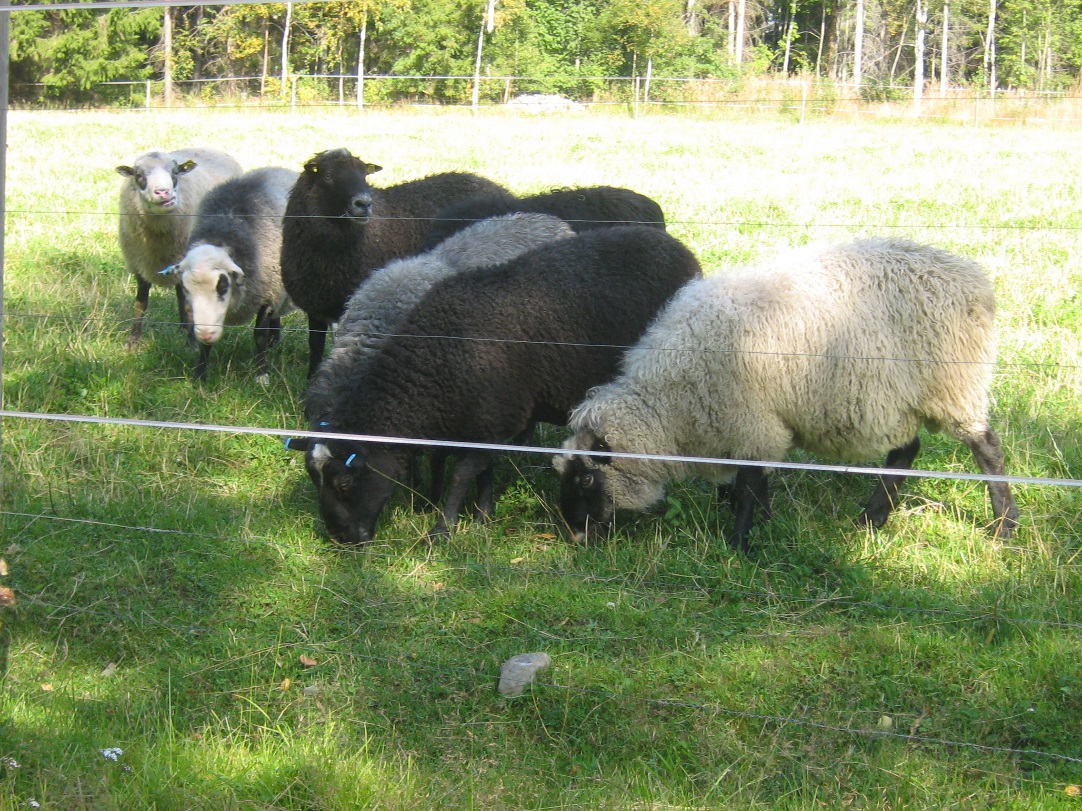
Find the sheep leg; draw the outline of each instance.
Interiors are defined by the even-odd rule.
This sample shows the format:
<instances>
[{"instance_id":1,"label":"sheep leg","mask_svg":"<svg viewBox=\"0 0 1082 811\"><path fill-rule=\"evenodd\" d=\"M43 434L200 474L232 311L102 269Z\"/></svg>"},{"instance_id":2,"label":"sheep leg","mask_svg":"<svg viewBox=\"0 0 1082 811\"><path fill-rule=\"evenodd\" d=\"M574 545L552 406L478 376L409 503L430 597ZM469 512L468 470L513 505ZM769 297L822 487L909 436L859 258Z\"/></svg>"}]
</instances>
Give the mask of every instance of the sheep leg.
<instances>
[{"instance_id":1,"label":"sheep leg","mask_svg":"<svg viewBox=\"0 0 1082 811\"><path fill-rule=\"evenodd\" d=\"M429 499L433 505L439 504L445 485L446 462L450 454L446 449L436 448L430 452L428 456L430 472Z\"/></svg>"},{"instance_id":2,"label":"sheep leg","mask_svg":"<svg viewBox=\"0 0 1082 811\"><path fill-rule=\"evenodd\" d=\"M203 382L206 377L206 372L209 358L213 345L211 344L201 344L199 348L199 357L193 373L193 378L195 382Z\"/></svg>"},{"instance_id":3,"label":"sheep leg","mask_svg":"<svg viewBox=\"0 0 1082 811\"><path fill-rule=\"evenodd\" d=\"M188 302L183 285L179 284L175 287L178 307L178 313L180 324L186 335L189 345L194 346L196 342L194 331L194 326L190 303Z\"/></svg>"},{"instance_id":4,"label":"sheep leg","mask_svg":"<svg viewBox=\"0 0 1082 811\"><path fill-rule=\"evenodd\" d=\"M482 452L474 452L463 455L456 463L452 471L451 480L443 501L443 509L436 524L428 533L430 539L440 538L449 535L451 526L455 524L460 513L470 484L491 465L490 454Z\"/></svg>"},{"instance_id":5,"label":"sheep leg","mask_svg":"<svg viewBox=\"0 0 1082 811\"><path fill-rule=\"evenodd\" d=\"M255 349L255 359L257 374L257 380L262 383L269 383L269 376L267 371L266 356L267 347L273 342L277 324L277 331L280 332L280 320L272 317L272 307L268 304L263 304L260 309L256 318L254 335Z\"/></svg>"},{"instance_id":6,"label":"sheep leg","mask_svg":"<svg viewBox=\"0 0 1082 811\"><path fill-rule=\"evenodd\" d=\"M733 546L744 552L748 551L748 535L753 525L756 508L761 509L765 519L770 517L770 505L767 473L764 468L756 466L740 466L730 490L731 497L736 516L733 533Z\"/></svg>"},{"instance_id":7,"label":"sheep leg","mask_svg":"<svg viewBox=\"0 0 1082 811\"><path fill-rule=\"evenodd\" d=\"M478 521L487 522L492 520L495 512L494 479L494 466L490 460L486 468L477 475L477 499L475 517Z\"/></svg>"},{"instance_id":8,"label":"sheep leg","mask_svg":"<svg viewBox=\"0 0 1082 811\"><path fill-rule=\"evenodd\" d=\"M130 332L126 345L130 349L136 348L141 340L144 316L148 306L151 283L136 276L137 290L134 305L134 315Z\"/></svg>"},{"instance_id":9,"label":"sheep leg","mask_svg":"<svg viewBox=\"0 0 1082 811\"><path fill-rule=\"evenodd\" d=\"M995 538L1008 539L1018 525L1019 510L1014 500L1008 483L988 481L988 487L994 518L988 529ZM962 441L970 448L982 472L986 475L1005 476L1004 460L998 436L991 428L985 428L981 433L962 437Z\"/></svg>"},{"instance_id":10,"label":"sheep leg","mask_svg":"<svg viewBox=\"0 0 1082 811\"><path fill-rule=\"evenodd\" d=\"M308 379L312 377L322 361L324 354L329 323L309 316L308 320L309 328L309 358Z\"/></svg>"},{"instance_id":11,"label":"sheep leg","mask_svg":"<svg viewBox=\"0 0 1082 811\"><path fill-rule=\"evenodd\" d=\"M886 475L881 476L863 512L858 518L858 522L874 528L879 528L884 525L895 505L898 491L906 477L901 475ZM887 454L885 466L894 469L910 469L920 449L920 438L915 436L912 441L902 447L893 449Z\"/></svg>"}]
</instances>

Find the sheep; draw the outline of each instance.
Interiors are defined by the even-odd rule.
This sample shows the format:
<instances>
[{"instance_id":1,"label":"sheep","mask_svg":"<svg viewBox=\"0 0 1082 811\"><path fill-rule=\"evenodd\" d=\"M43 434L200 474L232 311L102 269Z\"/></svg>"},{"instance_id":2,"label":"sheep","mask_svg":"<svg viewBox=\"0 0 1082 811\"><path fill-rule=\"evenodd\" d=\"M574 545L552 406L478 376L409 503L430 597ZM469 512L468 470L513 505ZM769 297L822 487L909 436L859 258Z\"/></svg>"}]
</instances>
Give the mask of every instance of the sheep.
<instances>
[{"instance_id":1,"label":"sheep","mask_svg":"<svg viewBox=\"0 0 1082 811\"><path fill-rule=\"evenodd\" d=\"M190 148L171 152L149 151L136 158L132 165L118 165L115 170L124 177L119 193L119 242L129 272L134 276L137 285L133 320L126 346L133 349L141 342L143 322L152 285L175 287L181 324L187 327L190 323L182 289L174 278L160 275L162 269L175 263L184 255L191 232L195 213L204 195L218 184L241 174L241 165L225 152L202 148Z\"/></svg>"},{"instance_id":2,"label":"sheep","mask_svg":"<svg viewBox=\"0 0 1082 811\"><path fill-rule=\"evenodd\" d=\"M199 358L192 376L197 382L205 379L208 359L213 346L222 336L225 325L240 325L255 319L257 381L265 385L269 382L265 356L266 347L280 337L281 316L294 308L283 290L279 265L282 234L282 220L288 194L298 176L297 171L276 167L266 167L250 171L215 188L203 200L197 213L188 251L179 263L166 269L162 274L177 278L191 307L194 335L201 345Z\"/></svg>"},{"instance_id":3,"label":"sheep","mask_svg":"<svg viewBox=\"0 0 1082 811\"><path fill-rule=\"evenodd\" d=\"M609 186L555 189L545 193L519 198L506 192L489 193L475 196L453 204L442 210L433 221L424 242L424 249L430 249L459 230L485 218L517 212L531 212L553 215L566 221L575 232L619 224L641 224L665 229L665 219L661 207L652 199L629 189Z\"/></svg>"},{"instance_id":4,"label":"sheep","mask_svg":"<svg viewBox=\"0 0 1082 811\"><path fill-rule=\"evenodd\" d=\"M863 239L847 245L806 248L748 268L715 274L687 286L661 313L636 347L626 354L619 378L592 391L570 416L571 435L562 448L587 454L557 454L553 464L561 475L561 513L578 538L611 525L615 509L644 510L661 500L666 482L698 474L722 484L718 498L728 495L736 512L733 543L744 552L757 507L770 515L766 471L761 467L637 459L610 455L625 452L776 462L794 447L847 462L863 462L887 453L886 468L909 470L919 450L919 429L943 430L970 447L983 474L1003 476L1004 465L998 437L989 425L989 389L995 356L993 287L978 264L937 249L901 239ZM904 476L882 476L859 520L875 529L885 524ZM988 483L994 518L990 531L1005 539L1017 525L1018 511L1006 482Z\"/></svg>"},{"instance_id":5,"label":"sheep","mask_svg":"<svg viewBox=\"0 0 1082 811\"><path fill-rule=\"evenodd\" d=\"M349 299L338 325L335 347L310 381L306 397L306 417L316 417L326 408L328 396L333 403L335 379L345 370L359 375L361 358L374 355L387 337L397 332L401 321L433 285L446 276L459 272L506 262L544 243L572 237L574 233L565 222L555 217L541 214L518 213L481 221L458 233L426 253L393 261L367 278Z\"/></svg>"},{"instance_id":6,"label":"sheep","mask_svg":"<svg viewBox=\"0 0 1082 811\"><path fill-rule=\"evenodd\" d=\"M659 229L641 226L616 226L545 244L502 265L449 276L434 285L372 359L362 361L363 374L352 374L344 365L324 398L329 407L313 428L324 432L485 443L502 442L522 434L538 421L561 425L588 390L615 375L622 348L634 344L664 303L684 284L702 273L697 260L683 244ZM400 481L416 449L399 444L332 439L290 444L306 453L306 467L318 489L321 515L331 537L346 544L371 540L381 508ZM490 475L491 452L460 448L443 501L443 510L429 537L445 536L456 520L473 478ZM490 517L493 504L480 503L481 517Z\"/></svg>"},{"instance_id":7,"label":"sheep","mask_svg":"<svg viewBox=\"0 0 1082 811\"><path fill-rule=\"evenodd\" d=\"M387 336L398 333L401 321L432 286L441 279L454 273L508 261L538 245L573 236L571 228L560 219L542 214L519 213L485 220L459 232L430 251L415 257L394 260L367 278L349 299L337 329L335 346L310 381L306 397L305 413L310 422L317 422L335 401L337 380L344 374L363 376L364 357L373 357ZM442 489L442 474L446 454L437 452L432 455L433 476L430 501L437 500Z\"/></svg>"},{"instance_id":8,"label":"sheep","mask_svg":"<svg viewBox=\"0 0 1082 811\"><path fill-rule=\"evenodd\" d=\"M441 209L458 200L476 194L501 190L501 186L477 175L452 171L384 188L370 187L367 176L381 170L380 166L360 160L343 148L322 151L305 163L304 168L289 196L284 223L281 263L283 282L290 297L309 319L309 378L323 359L327 327L338 320L350 295L370 273L392 260L418 253L430 221Z\"/></svg>"}]
</instances>

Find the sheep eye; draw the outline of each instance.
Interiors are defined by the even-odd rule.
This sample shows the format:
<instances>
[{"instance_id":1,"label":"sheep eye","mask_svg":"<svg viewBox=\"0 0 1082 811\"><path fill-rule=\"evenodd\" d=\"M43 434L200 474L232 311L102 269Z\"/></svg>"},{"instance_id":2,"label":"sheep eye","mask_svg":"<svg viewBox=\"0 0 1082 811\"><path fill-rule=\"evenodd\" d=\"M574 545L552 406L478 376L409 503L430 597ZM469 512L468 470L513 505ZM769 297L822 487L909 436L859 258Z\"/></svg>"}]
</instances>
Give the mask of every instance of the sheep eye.
<instances>
[{"instance_id":1,"label":"sheep eye","mask_svg":"<svg viewBox=\"0 0 1082 811\"><path fill-rule=\"evenodd\" d=\"M224 298L229 290L230 284L228 276L225 274L220 274L216 288L217 294L220 298Z\"/></svg>"},{"instance_id":2,"label":"sheep eye","mask_svg":"<svg viewBox=\"0 0 1082 811\"><path fill-rule=\"evenodd\" d=\"M602 439L596 440L591 449L592 451L597 452L606 452L611 450L611 449L607 442Z\"/></svg>"},{"instance_id":3,"label":"sheep eye","mask_svg":"<svg viewBox=\"0 0 1082 811\"><path fill-rule=\"evenodd\" d=\"M591 489L594 485L594 475L591 473L587 473L580 476L578 480L579 486L584 489Z\"/></svg>"},{"instance_id":4,"label":"sheep eye","mask_svg":"<svg viewBox=\"0 0 1082 811\"><path fill-rule=\"evenodd\" d=\"M334 488L339 491L345 493L351 488L353 481L353 477L349 473L344 475L336 476L333 481Z\"/></svg>"}]
</instances>

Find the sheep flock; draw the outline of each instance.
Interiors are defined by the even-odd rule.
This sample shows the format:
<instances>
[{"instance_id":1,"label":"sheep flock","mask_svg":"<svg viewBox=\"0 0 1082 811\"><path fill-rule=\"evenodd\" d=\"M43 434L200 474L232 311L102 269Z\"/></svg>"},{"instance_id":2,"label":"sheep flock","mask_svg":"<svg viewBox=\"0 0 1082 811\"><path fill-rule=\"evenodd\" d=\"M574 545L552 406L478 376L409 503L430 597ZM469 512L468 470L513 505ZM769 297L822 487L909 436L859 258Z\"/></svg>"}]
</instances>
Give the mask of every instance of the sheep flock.
<instances>
[{"instance_id":1,"label":"sheep flock","mask_svg":"<svg viewBox=\"0 0 1082 811\"><path fill-rule=\"evenodd\" d=\"M856 526L881 528L901 498L899 491L919 452L922 431L944 433L967 446L988 482L993 537L1008 538L1020 521L991 414L990 388L996 356L994 291L982 267L968 259L900 238L868 238L783 252L745 267L702 268L693 251L669 231L661 205L638 191L610 186L565 186L523 196L479 174L448 168L394 186L371 185L368 178L381 169L339 146L323 149L294 168L250 167L214 148L146 151L120 172L119 244L137 288L127 347L140 345L151 286L175 287L181 328L200 349L191 377L206 387L210 349L232 325L254 324L256 379L273 386L266 350L282 339L281 316L299 308L308 320L307 390L286 448L303 453L322 527L336 543L359 544L376 538L382 507L401 484L416 491L419 460L428 460L431 479L423 505L436 511L429 539L450 535L468 514L485 521L495 513L494 461L511 446L535 443L538 423L565 426L563 442L549 449L555 473L541 473L533 486L552 489L553 518L573 540L612 532L622 514L646 511L663 502L668 483L693 477L709 482L734 517L719 521L719 532L733 548L750 553L754 528L770 516L769 472L797 448L826 460L882 467Z\"/></svg>"}]
</instances>

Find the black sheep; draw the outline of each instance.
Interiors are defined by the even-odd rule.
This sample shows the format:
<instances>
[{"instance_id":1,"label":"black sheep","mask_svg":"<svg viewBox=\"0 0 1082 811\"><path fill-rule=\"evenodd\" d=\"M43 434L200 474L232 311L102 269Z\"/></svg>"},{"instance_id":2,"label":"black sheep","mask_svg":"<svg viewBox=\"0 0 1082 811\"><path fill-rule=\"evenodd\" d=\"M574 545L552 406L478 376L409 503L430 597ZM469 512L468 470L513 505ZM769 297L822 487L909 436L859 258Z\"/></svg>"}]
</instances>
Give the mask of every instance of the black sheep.
<instances>
[{"instance_id":1,"label":"black sheep","mask_svg":"<svg viewBox=\"0 0 1082 811\"><path fill-rule=\"evenodd\" d=\"M315 431L498 444L522 435L538 420L562 426L589 389L615 377L624 348L635 344L657 312L682 285L702 274L697 260L684 245L658 228L622 226L592 231L538 248L505 264L447 278L433 286L375 357L363 357L364 375L342 373L335 382L333 405L313 426ZM343 440L291 441L288 447L307 451L306 464L319 493L320 512L333 539L353 544L371 540L382 505L405 476L417 447ZM471 482L480 475L491 476L491 452L460 450L443 503L443 512L430 535L444 535L457 519ZM491 513L491 504L481 503L481 513Z\"/></svg>"},{"instance_id":2,"label":"black sheep","mask_svg":"<svg viewBox=\"0 0 1082 811\"><path fill-rule=\"evenodd\" d=\"M505 192L484 193L450 205L442 210L433 221L424 242L424 249L431 249L449 236L479 220L519 212L547 214L561 218L577 233L597 228L623 224L648 225L665 229L665 219L661 207L652 199L629 189L609 186L555 189L546 193L520 198Z\"/></svg>"},{"instance_id":3,"label":"black sheep","mask_svg":"<svg viewBox=\"0 0 1082 811\"><path fill-rule=\"evenodd\" d=\"M327 328L341 316L347 300L367 275L394 259L418 253L432 218L443 208L465 197L502 190L498 184L473 174L457 172L442 173L385 188L370 187L366 177L382 168L358 159L345 149L334 149L318 153L304 165L304 169L290 193L285 213L281 259L283 284L293 303L307 314L309 325L309 376L315 371L323 357Z\"/></svg>"}]
</instances>

